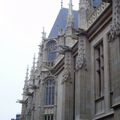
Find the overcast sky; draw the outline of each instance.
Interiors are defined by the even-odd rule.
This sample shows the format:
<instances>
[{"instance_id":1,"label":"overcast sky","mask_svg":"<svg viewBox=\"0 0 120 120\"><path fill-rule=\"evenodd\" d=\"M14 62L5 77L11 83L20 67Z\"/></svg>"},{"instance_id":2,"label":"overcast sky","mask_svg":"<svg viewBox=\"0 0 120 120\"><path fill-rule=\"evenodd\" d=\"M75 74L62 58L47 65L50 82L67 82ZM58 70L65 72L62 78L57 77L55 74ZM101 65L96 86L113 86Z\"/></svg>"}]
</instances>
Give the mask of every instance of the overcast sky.
<instances>
[{"instance_id":1,"label":"overcast sky","mask_svg":"<svg viewBox=\"0 0 120 120\"><path fill-rule=\"evenodd\" d=\"M17 99L22 99L22 93L27 65L32 66L33 57L34 53L38 54L38 46L41 42L41 36L42 28L45 27L45 31L46 31L48 35L53 24L59 12L61 6L60 4L61 0L0 0L0 120L10 120L15 117L15 115L21 112L21 105L18 103L16 103ZM74 0L73 5L74 5L73 9L78 9L78 1L80 0ZM63 0L63 6L68 8L68 4L69 0Z\"/></svg>"}]
</instances>

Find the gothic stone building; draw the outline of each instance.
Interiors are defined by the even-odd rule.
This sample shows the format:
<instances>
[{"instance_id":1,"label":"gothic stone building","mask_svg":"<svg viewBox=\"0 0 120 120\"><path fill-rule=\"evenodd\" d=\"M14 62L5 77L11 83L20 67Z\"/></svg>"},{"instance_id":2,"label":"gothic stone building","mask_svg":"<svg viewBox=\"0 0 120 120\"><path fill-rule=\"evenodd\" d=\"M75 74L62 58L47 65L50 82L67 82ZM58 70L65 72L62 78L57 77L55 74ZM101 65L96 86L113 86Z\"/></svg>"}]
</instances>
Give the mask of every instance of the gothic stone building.
<instances>
[{"instance_id":1,"label":"gothic stone building","mask_svg":"<svg viewBox=\"0 0 120 120\"><path fill-rule=\"evenodd\" d=\"M30 73L30 75L28 78L28 68L27 70L24 88L23 91L23 99L18 101L22 104L21 120L120 120L120 0L79 0L79 10L75 12L72 8L72 0L70 0L68 9L62 7L48 37L47 38L43 30L42 37L42 43L39 48L39 52L37 62L33 61L33 66Z\"/></svg>"}]
</instances>

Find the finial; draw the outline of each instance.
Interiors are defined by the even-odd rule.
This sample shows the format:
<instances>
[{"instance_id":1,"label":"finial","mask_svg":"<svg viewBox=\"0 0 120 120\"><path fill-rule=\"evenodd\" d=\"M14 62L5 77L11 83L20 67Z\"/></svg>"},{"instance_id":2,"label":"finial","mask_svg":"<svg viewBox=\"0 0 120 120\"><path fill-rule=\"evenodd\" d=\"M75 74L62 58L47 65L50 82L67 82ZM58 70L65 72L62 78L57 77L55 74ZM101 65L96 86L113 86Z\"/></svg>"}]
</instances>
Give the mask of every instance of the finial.
<instances>
[{"instance_id":1,"label":"finial","mask_svg":"<svg viewBox=\"0 0 120 120\"><path fill-rule=\"evenodd\" d=\"M79 10L81 8L88 9L90 6L90 1L86 0L79 0Z\"/></svg>"},{"instance_id":2,"label":"finial","mask_svg":"<svg viewBox=\"0 0 120 120\"><path fill-rule=\"evenodd\" d=\"M42 39L45 39L46 38L46 34L44 30L44 26L43 28L42 37Z\"/></svg>"},{"instance_id":3,"label":"finial","mask_svg":"<svg viewBox=\"0 0 120 120\"><path fill-rule=\"evenodd\" d=\"M32 78L33 74L34 76L35 68L35 52L34 54L33 61L33 65L31 69L30 78Z\"/></svg>"},{"instance_id":4,"label":"finial","mask_svg":"<svg viewBox=\"0 0 120 120\"><path fill-rule=\"evenodd\" d=\"M69 15L72 15L72 8L73 4L72 6L72 0L69 0Z\"/></svg>"},{"instance_id":5,"label":"finial","mask_svg":"<svg viewBox=\"0 0 120 120\"><path fill-rule=\"evenodd\" d=\"M90 2L92 1L89 0L80 0L79 3L80 1L79 6L79 14L77 15L79 15L78 19L79 17L78 22L78 28L81 29L86 30L88 28L87 23L87 19L90 14L91 14L92 10L90 6ZM84 16L84 20L83 18Z\"/></svg>"},{"instance_id":6,"label":"finial","mask_svg":"<svg viewBox=\"0 0 120 120\"><path fill-rule=\"evenodd\" d=\"M63 0L61 0L61 8L63 8Z\"/></svg>"},{"instance_id":7,"label":"finial","mask_svg":"<svg viewBox=\"0 0 120 120\"><path fill-rule=\"evenodd\" d=\"M73 14L72 13L73 11L72 6L73 8L72 1L73 0L69 0L69 6L67 18L67 26L73 26Z\"/></svg>"}]
</instances>

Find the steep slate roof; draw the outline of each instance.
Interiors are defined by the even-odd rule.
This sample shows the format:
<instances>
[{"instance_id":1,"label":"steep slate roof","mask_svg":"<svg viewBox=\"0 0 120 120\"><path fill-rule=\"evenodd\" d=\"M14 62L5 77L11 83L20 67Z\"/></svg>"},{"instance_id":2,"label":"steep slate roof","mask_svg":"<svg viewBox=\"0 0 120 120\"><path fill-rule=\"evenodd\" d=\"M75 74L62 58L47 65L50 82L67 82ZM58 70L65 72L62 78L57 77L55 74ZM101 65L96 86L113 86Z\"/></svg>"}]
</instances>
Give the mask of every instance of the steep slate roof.
<instances>
[{"instance_id":1,"label":"steep slate roof","mask_svg":"<svg viewBox=\"0 0 120 120\"><path fill-rule=\"evenodd\" d=\"M61 9L58 15L54 24L48 37L49 38L57 37L58 33L58 29L63 29L65 32L66 27L66 23L67 19L68 9L66 8L61 8ZM77 30L78 26L78 11L73 11L74 19L74 28L76 28Z\"/></svg>"},{"instance_id":2,"label":"steep slate roof","mask_svg":"<svg viewBox=\"0 0 120 120\"><path fill-rule=\"evenodd\" d=\"M93 0L93 7L95 7L95 8L99 6L102 2L102 0Z\"/></svg>"},{"instance_id":3,"label":"steep slate roof","mask_svg":"<svg viewBox=\"0 0 120 120\"><path fill-rule=\"evenodd\" d=\"M58 33L58 31L59 29L63 29L65 32L66 27L66 23L67 19L68 9L66 8L61 8L61 9L59 13L53 26L48 37L48 38L52 38L57 37ZM74 20L74 28L77 29L78 27L78 11L73 10ZM101 4L102 0L93 0L93 7L95 7L95 8Z\"/></svg>"}]
</instances>

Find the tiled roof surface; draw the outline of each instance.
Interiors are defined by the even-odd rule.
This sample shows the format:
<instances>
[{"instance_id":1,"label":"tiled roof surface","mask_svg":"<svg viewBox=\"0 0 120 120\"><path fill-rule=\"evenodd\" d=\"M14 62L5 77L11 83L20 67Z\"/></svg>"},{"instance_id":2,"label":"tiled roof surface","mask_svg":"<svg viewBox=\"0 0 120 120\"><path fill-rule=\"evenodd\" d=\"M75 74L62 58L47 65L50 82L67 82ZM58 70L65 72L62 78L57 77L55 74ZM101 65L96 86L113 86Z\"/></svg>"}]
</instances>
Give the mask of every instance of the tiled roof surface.
<instances>
[{"instance_id":1,"label":"tiled roof surface","mask_svg":"<svg viewBox=\"0 0 120 120\"><path fill-rule=\"evenodd\" d=\"M102 0L93 0L93 7L97 7L101 4Z\"/></svg>"},{"instance_id":2,"label":"tiled roof surface","mask_svg":"<svg viewBox=\"0 0 120 120\"><path fill-rule=\"evenodd\" d=\"M63 29L65 32L66 27L66 23L67 19L68 9L66 8L61 8L60 12L59 13L53 26L48 37L48 38L52 38L57 37L58 33L59 28L60 29ZM76 28L78 28L78 11L74 11L73 9L74 21L74 28L78 29ZM93 7L95 7L95 8L99 6L101 4L102 0L93 0Z\"/></svg>"},{"instance_id":3,"label":"tiled roof surface","mask_svg":"<svg viewBox=\"0 0 120 120\"><path fill-rule=\"evenodd\" d=\"M66 8L62 8L59 13L53 26L48 37L49 38L57 37L58 33L58 30L61 29L65 30L66 28L66 23L67 19L68 9ZM73 11L74 19L74 28L77 28L78 24L78 11Z\"/></svg>"}]
</instances>

